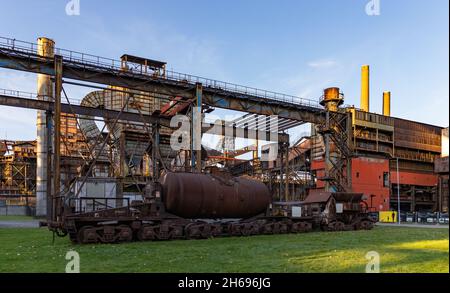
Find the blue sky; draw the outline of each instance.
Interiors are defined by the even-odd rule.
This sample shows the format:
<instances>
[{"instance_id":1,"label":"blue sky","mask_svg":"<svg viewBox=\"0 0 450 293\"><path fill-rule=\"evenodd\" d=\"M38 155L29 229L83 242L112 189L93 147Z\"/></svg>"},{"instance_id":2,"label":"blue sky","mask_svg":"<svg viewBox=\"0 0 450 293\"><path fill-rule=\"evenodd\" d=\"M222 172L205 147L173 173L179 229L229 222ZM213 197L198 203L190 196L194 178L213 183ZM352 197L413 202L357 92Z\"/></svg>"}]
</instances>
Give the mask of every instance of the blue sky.
<instances>
[{"instance_id":1,"label":"blue sky","mask_svg":"<svg viewBox=\"0 0 450 293\"><path fill-rule=\"evenodd\" d=\"M380 0L380 16L368 16L364 9L369 0L306 0L278 1L246 0L208 1L204 0L142 1L80 0L80 16L66 16L65 7L69 0L12 1L0 0L0 36L34 42L39 35L54 38L58 47L114 58L126 53L167 61L169 69L299 96L318 100L324 87L337 86L345 93L346 104L359 105L360 89L360 65L371 64L371 112L381 112L382 91L392 91L392 115L398 117L444 126L449 125L449 4L448 0ZM7 134L10 139L35 139L35 111L0 107L0 138ZM0 69L0 87L25 91L36 92L36 75ZM86 92L82 89L70 88L69 95L80 100Z\"/></svg>"}]
</instances>

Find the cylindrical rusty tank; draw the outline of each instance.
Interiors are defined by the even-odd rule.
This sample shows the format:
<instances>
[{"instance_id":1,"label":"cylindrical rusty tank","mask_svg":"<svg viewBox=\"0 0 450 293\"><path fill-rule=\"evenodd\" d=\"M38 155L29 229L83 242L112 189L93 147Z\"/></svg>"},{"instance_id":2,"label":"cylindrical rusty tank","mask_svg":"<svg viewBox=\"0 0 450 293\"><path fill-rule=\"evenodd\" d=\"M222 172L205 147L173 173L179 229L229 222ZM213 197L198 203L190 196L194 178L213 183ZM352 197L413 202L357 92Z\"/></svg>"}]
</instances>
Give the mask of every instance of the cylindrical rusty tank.
<instances>
[{"instance_id":1,"label":"cylindrical rusty tank","mask_svg":"<svg viewBox=\"0 0 450 293\"><path fill-rule=\"evenodd\" d=\"M326 110L335 112L338 111L339 106L343 104L344 102L343 94L340 93L340 89L336 87L330 87L332 88L328 88L324 89L324 94L320 102L320 104L324 106Z\"/></svg>"},{"instance_id":2,"label":"cylindrical rusty tank","mask_svg":"<svg viewBox=\"0 0 450 293\"><path fill-rule=\"evenodd\" d=\"M263 213L270 204L271 198L268 188L261 182L249 179L241 178L224 178L220 176L210 174L188 173L170 173L165 174L162 178L161 183L163 190L163 199L167 211L178 216L188 218L248 218Z\"/></svg>"}]
</instances>

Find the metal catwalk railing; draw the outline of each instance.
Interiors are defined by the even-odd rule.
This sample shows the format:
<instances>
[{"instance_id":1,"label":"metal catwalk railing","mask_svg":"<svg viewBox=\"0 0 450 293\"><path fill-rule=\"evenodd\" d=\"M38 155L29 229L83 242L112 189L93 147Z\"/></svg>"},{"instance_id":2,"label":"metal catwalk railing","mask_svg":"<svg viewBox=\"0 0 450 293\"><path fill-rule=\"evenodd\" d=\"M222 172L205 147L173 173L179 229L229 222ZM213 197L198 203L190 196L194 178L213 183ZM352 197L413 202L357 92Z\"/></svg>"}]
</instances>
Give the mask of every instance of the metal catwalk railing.
<instances>
[{"instance_id":1,"label":"metal catwalk railing","mask_svg":"<svg viewBox=\"0 0 450 293\"><path fill-rule=\"evenodd\" d=\"M317 101L261 89L236 84L177 72L172 70L166 70L164 77L158 77L177 82L182 82L191 84L200 83L206 88L224 91L236 94L251 96L265 100L269 100L278 102L282 102L315 108L322 108ZM89 67L99 68L105 70L117 72L122 71L122 61L93 55L64 49L58 48L54 49L55 54L63 56L64 62L70 62ZM35 43L27 42L4 37L0 37L0 50L8 50L12 53L38 58L38 53L39 45ZM143 72L140 71L135 74L156 78L151 72Z\"/></svg>"},{"instance_id":2,"label":"metal catwalk railing","mask_svg":"<svg viewBox=\"0 0 450 293\"><path fill-rule=\"evenodd\" d=\"M27 99L38 100L38 94L29 92L14 90L8 89L4 89L0 88L0 95ZM69 98L69 100L70 104L74 105L78 105L82 104L80 99ZM62 98L62 103L66 102L66 98Z\"/></svg>"}]
</instances>

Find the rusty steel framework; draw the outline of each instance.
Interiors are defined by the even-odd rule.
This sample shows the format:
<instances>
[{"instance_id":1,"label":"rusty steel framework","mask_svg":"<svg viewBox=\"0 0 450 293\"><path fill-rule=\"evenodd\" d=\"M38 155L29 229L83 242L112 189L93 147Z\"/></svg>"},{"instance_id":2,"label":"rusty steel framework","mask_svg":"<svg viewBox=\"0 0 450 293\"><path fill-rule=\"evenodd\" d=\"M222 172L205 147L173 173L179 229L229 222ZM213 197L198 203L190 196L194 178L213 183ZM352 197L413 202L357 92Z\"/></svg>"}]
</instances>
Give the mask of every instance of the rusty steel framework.
<instances>
[{"instance_id":1,"label":"rusty steel framework","mask_svg":"<svg viewBox=\"0 0 450 293\"><path fill-rule=\"evenodd\" d=\"M73 197L77 197L100 163L110 170L109 174L118 174L114 169L116 165L112 154L119 148L121 161L118 168L128 165L124 160L127 155L125 149L126 136L118 136L111 130L124 123L141 128L134 142L141 142L152 163L143 167L144 173L127 176L121 170L116 178L122 183L121 189L131 186L143 193L149 177L154 182L159 180L160 170L168 170L167 161L163 155L162 147L169 145L171 129L171 118L179 112L190 115L192 133L190 149L184 151L184 169L199 173L204 171L204 150L195 147L199 140L198 135L206 132L219 135L232 134L233 138L239 137L257 139L267 139L274 131L271 127L261 128L259 124L274 115L278 117L277 140L272 142L279 144L279 166L269 175L260 174L261 165L254 156L251 174L246 166L234 166L232 173L254 175L258 165L256 177L268 184L277 184L279 197L289 202L292 186L308 183L298 174L305 171L305 159L296 163L290 158L292 149L289 145L289 136L283 131L307 123L315 124L324 138L326 147L327 174L325 179L328 183L327 190L351 191L351 176L348 176L351 167L352 147L351 115L344 111L327 111L315 101L292 96L170 71L147 59L126 55L120 61L62 49L54 48L54 58L38 55L39 45L0 37L0 67L50 76L55 88L53 101L39 99L37 95L13 90L0 90L0 105L40 110L46 112L48 130L55 139L48 139L48 170L54 170L47 173L47 198L49 208L48 219L51 223L58 221L58 210L62 209L60 198L71 186L61 186L61 167L65 161L61 153L61 114L77 116L77 128L80 129L80 117L101 118L105 123L98 136L89 143L84 132L82 141L85 151L68 169L76 164L80 165L77 191ZM89 87L114 94L124 94L119 108L93 107L70 99L63 88L65 84ZM231 122L223 121L218 125L204 122L195 118L195 112L202 114L213 110L219 108L247 112L243 117ZM139 96L164 101L164 105L150 113L143 113ZM71 184L75 183L72 177L65 180ZM168 152L167 159L176 157ZM143 165L147 164L144 159L138 161Z\"/></svg>"},{"instance_id":2,"label":"rusty steel framework","mask_svg":"<svg viewBox=\"0 0 450 293\"><path fill-rule=\"evenodd\" d=\"M7 202L14 202L19 205L23 205L32 202L28 199L34 198L36 183L36 155L35 151L36 143L35 141L5 141L0 141L0 199Z\"/></svg>"},{"instance_id":3,"label":"rusty steel framework","mask_svg":"<svg viewBox=\"0 0 450 293\"><path fill-rule=\"evenodd\" d=\"M351 113L344 112L344 113L329 111L326 114L326 122L318 125L318 132L323 135L325 142L325 177L320 179L326 181L327 185L326 189L328 190L330 185L340 192L348 191L351 186L351 160L353 153L351 142L351 133L352 129L351 118ZM333 143L335 155L331 157L330 141L334 142Z\"/></svg>"}]
</instances>

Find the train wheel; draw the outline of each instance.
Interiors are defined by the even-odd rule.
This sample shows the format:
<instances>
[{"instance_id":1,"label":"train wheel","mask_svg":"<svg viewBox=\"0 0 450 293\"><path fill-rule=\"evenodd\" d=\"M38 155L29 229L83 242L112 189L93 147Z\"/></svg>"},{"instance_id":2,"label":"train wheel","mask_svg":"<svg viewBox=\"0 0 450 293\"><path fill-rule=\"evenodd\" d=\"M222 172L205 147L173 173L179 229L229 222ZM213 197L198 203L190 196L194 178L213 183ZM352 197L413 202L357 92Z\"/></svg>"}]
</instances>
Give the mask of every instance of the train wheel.
<instances>
[{"instance_id":1,"label":"train wheel","mask_svg":"<svg viewBox=\"0 0 450 293\"><path fill-rule=\"evenodd\" d=\"M337 221L336 223L335 221L334 230L335 231L344 231L345 229L345 224L343 222Z\"/></svg>"},{"instance_id":2,"label":"train wheel","mask_svg":"<svg viewBox=\"0 0 450 293\"><path fill-rule=\"evenodd\" d=\"M171 237L170 230L170 226L166 223L162 222L160 225L154 226L155 233L158 240L169 240Z\"/></svg>"},{"instance_id":3,"label":"train wheel","mask_svg":"<svg viewBox=\"0 0 450 293\"><path fill-rule=\"evenodd\" d=\"M279 225L279 232L280 234L284 234L289 233L289 224L286 222L280 222Z\"/></svg>"},{"instance_id":4,"label":"train wheel","mask_svg":"<svg viewBox=\"0 0 450 293\"><path fill-rule=\"evenodd\" d=\"M302 233L307 232L308 228L309 227L307 227L309 223L303 222L296 222L291 225L291 232L294 233Z\"/></svg>"},{"instance_id":5,"label":"train wheel","mask_svg":"<svg viewBox=\"0 0 450 293\"><path fill-rule=\"evenodd\" d=\"M279 222L275 222L274 224L273 222L273 234L280 234L281 232L281 227L279 226L281 226Z\"/></svg>"},{"instance_id":6,"label":"train wheel","mask_svg":"<svg viewBox=\"0 0 450 293\"><path fill-rule=\"evenodd\" d=\"M290 232L293 233L299 233L301 231L300 224L299 222L296 222L292 224L291 227Z\"/></svg>"},{"instance_id":7,"label":"train wheel","mask_svg":"<svg viewBox=\"0 0 450 293\"><path fill-rule=\"evenodd\" d=\"M249 236L251 235L252 225L251 223L244 223L241 228L241 232L242 236Z\"/></svg>"},{"instance_id":8,"label":"train wheel","mask_svg":"<svg viewBox=\"0 0 450 293\"><path fill-rule=\"evenodd\" d=\"M222 225L218 224L212 224L211 227L211 235L212 237L216 237L220 236L223 232Z\"/></svg>"},{"instance_id":9,"label":"train wheel","mask_svg":"<svg viewBox=\"0 0 450 293\"><path fill-rule=\"evenodd\" d=\"M252 222L250 233L250 235L259 235L260 233L261 228L259 223L257 222Z\"/></svg>"},{"instance_id":10,"label":"train wheel","mask_svg":"<svg viewBox=\"0 0 450 293\"><path fill-rule=\"evenodd\" d=\"M264 223L263 229L263 233L266 234L274 234L274 223L266 223L265 225Z\"/></svg>"},{"instance_id":11,"label":"train wheel","mask_svg":"<svg viewBox=\"0 0 450 293\"><path fill-rule=\"evenodd\" d=\"M146 224L144 225L142 225L137 234L137 236L140 241L151 240L155 240L156 238L156 234L153 226Z\"/></svg>"},{"instance_id":12,"label":"train wheel","mask_svg":"<svg viewBox=\"0 0 450 293\"><path fill-rule=\"evenodd\" d=\"M117 227L118 233L118 240L122 242L131 242L133 239L133 232L131 228L127 225L121 225Z\"/></svg>"},{"instance_id":13,"label":"train wheel","mask_svg":"<svg viewBox=\"0 0 450 293\"><path fill-rule=\"evenodd\" d=\"M179 225L172 225L174 226L170 226L169 238L172 239L182 239L184 237L183 232L183 226Z\"/></svg>"},{"instance_id":14,"label":"train wheel","mask_svg":"<svg viewBox=\"0 0 450 293\"><path fill-rule=\"evenodd\" d=\"M211 225L207 224L201 224L199 228L201 232L201 237L205 239L211 237Z\"/></svg>"},{"instance_id":15,"label":"train wheel","mask_svg":"<svg viewBox=\"0 0 450 293\"><path fill-rule=\"evenodd\" d=\"M252 223L245 223L241 225L241 235L244 236L250 236L252 231Z\"/></svg>"},{"instance_id":16,"label":"train wheel","mask_svg":"<svg viewBox=\"0 0 450 293\"><path fill-rule=\"evenodd\" d=\"M233 224L229 224L228 231L230 236L240 236L242 235L243 225L235 223Z\"/></svg>"},{"instance_id":17,"label":"train wheel","mask_svg":"<svg viewBox=\"0 0 450 293\"><path fill-rule=\"evenodd\" d=\"M201 232L198 225L193 223L189 224L185 227L185 234L187 239L197 239L201 238Z\"/></svg>"},{"instance_id":18,"label":"train wheel","mask_svg":"<svg viewBox=\"0 0 450 293\"><path fill-rule=\"evenodd\" d=\"M97 242L97 234L96 229L92 226L82 226L84 227L80 228L77 234L77 242L82 244L95 243Z\"/></svg>"},{"instance_id":19,"label":"train wheel","mask_svg":"<svg viewBox=\"0 0 450 293\"><path fill-rule=\"evenodd\" d=\"M103 226L103 227L102 231L101 229L102 235L100 238L102 242L107 243L111 243L115 242L118 237L118 233L116 233L116 227L114 226Z\"/></svg>"},{"instance_id":20,"label":"train wheel","mask_svg":"<svg viewBox=\"0 0 450 293\"><path fill-rule=\"evenodd\" d=\"M311 223L307 222L303 222L304 226L305 232L311 232L313 229L313 227Z\"/></svg>"},{"instance_id":21,"label":"train wheel","mask_svg":"<svg viewBox=\"0 0 450 293\"><path fill-rule=\"evenodd\" d=\"M373 223L367 220L364 220L360 222L359 228L365 230L369 230L373 228Z\"/></svg>"},{"instance_id":22,"label":"train wheel","mask_svg":"<svg viewBox=\"0 0 450 293\"><path fill-rule=\"evenodd\" d=\"M327 231L335 231L335 228L336 222L332 222L328 224L325 229Z\"/></svg>"}]
</instances>

